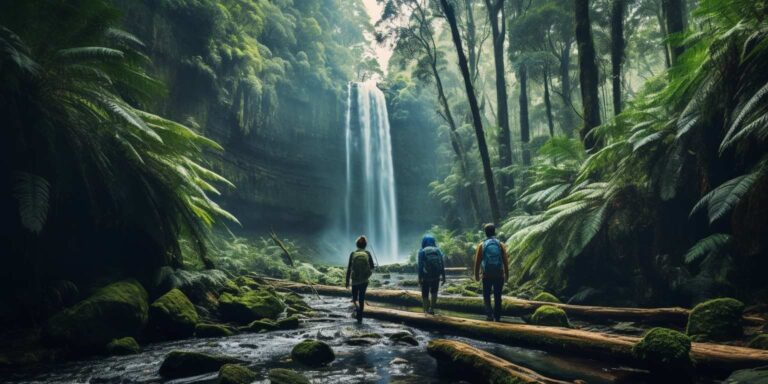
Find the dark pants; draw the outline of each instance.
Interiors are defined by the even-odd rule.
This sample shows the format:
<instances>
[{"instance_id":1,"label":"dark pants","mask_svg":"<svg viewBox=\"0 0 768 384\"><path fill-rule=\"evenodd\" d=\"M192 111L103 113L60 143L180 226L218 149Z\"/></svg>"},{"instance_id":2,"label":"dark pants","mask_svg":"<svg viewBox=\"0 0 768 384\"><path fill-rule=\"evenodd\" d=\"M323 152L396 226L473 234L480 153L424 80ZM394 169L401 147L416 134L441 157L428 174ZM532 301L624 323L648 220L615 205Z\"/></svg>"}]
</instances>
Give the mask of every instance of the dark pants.
<instances>
[{"instance_id":1,"label":"dark pants","mask_svg":"<svg viewBox=\"0 0 768 384\"><path fill-rule=\"evenodd\" d=\"M485 279L484 277L483 282L483 298L487 317L499 321L501 317L502 289L504 282L503 278ZM491 291L493 291L494 301L494 307L491 309L491 300L490 302Z\"/></svg>"},{"instance_id":2,"label":"dark pants","mask_svg":"<svg viewBox=\"0 0 768 384\"><path fill-rule=\"evenodd\" d=\"M366 288L367 290L368 283L364 283L356 285L352 285L352 300L356 303L357 307L357 311L356 315L358 322L362 322L362 316L364 307Z\"/></svg>"},{"instance_id":3,"label":"dark pants","mask_svg":"<svg viewBox=\"0 0 768 384\"><path fill-rule=\"evenodd\" d=\"M431 292L432 300L436 302L439 286L439 279L433 280L422 280L421 290L422 292L422 300L428 300Z\"/></svg>"}]
</instances>

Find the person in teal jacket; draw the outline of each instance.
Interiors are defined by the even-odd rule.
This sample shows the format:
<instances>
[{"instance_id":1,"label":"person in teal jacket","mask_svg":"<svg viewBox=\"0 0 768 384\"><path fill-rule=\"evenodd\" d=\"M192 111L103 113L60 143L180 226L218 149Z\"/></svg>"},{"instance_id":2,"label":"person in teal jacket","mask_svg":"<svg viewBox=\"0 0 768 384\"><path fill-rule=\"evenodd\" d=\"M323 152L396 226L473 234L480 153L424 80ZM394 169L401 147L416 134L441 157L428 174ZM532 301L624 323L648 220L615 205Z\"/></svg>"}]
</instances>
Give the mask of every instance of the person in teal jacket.
<instances>
[{"instance_id":1,"label":"person in teal jacket","mask_svg":"<svg viewBox=\"0 0 768 384\"><path fill-rule=\"evenodd\" d=\"M439 285L440 282L445 283L444 255L441 249L437 245L434 236L427 234L422 238L422 247L418 253L418 260L417 264L418 272L418 280L422 290L422 299L424 312L430 314L434 314L434 309L436 305Z\"/></svg>"}]
</instances>

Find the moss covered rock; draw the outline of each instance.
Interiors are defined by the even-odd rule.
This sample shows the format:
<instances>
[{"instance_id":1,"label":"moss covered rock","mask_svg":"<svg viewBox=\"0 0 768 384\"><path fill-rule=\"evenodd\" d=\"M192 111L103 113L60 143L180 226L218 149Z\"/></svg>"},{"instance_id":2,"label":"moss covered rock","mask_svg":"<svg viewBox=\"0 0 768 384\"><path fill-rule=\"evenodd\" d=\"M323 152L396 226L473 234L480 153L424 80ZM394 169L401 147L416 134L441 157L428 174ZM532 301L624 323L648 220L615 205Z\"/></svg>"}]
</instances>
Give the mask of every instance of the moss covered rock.
<instances>
[{"instance_id":1,"label":"moss covered rock","mask_svg":"<svg viewBox=\"0 0 768 384\"><path fill-rule=\"evenodd\" d=\"M531 317L530 320L531 324L546 326L571 327L565 311L557 307L548 305L543 305L538 308Z\"/></svg>"},{"instance_id":2,"label":"moss covered rock","mask_svg":"<svg viewBox=\"0 0 768 384\"><path fill-rule=\"evenodd\" d=\"M691 341L689 337L682 333L670 329L662 328L654 328L647 332L644 336L638 343L633 346L632 352L638 359L646 364L651 371L662 372L674 372L681 374L688 371L692 365L692 361L689 355L691 348Z\"/></svg>"},{"instance_id":3,"label":"moss covered rock","mask_svg":"<svg viewBox=\"0 0 768 384\"><path fill-rule=\"evenodd\" d=\"M761 349L768 350L768 334L761 334L756 336L749 342L748 347L757 349Z\"/></svg>"},{"instance_id":4,"label":"moss covered rock","mask_svg":"<svg viewBox=\"0 0 768 384\"><path fill-rule=\"evenodd\" d=\"M261 320L256 320L248 324L248 325L239 329L243 330L241 331L252 332L273 331L278 329L278 326L276 322L268 319Z\"/></svg>"},{"instance_id":5,"label":"moss covered rock","mask_svg":"<svg viewBox=\"0 0 768 384\"><path fill-rule=\"evenodd\" d=\"M238 276L234 281L234 282L237 286L241 288L246 287L252 289L260 289L261 285L254 280L253 278L246 276Z\"/></svg>"},{"instance_id":6,"label":"moss covered rock","mask_svg":"<svg viewBox=\"0 0 768 384\"><path fill-rule=\"evenodd\" d=\"M547 292L542 292L538 294L531 300L536 301L544 302L557 303L561 303L561 302L558 298L551 294Z\"/></svg>"},{"instance_id":7,"label":"moss covered rock","mask_svg":"<svg viewBox=\"0 0 768 384\"><path fill-rule=\"evenodd\" d=\"M141 284L134 280L126 280L110 284L97 290L93 295L69 308L62 310L50 318L45 328L46 339L56 344L61 344L82 350L96 350L104 348L110 341L123 337L138 335L147 323L148 311L147 294Z\"/></svg>"},{"instance_id":8,"label":"moss covered rock","mask_svg":"<svg viewBox=\"0 0 768 384\"><path fill-rule=\"evenodd\" d=\"M310 382L306 377L299 373L295 371L287 369L280 368L277 368L269 370L268 375L271 384L309 384Z\"/></svg>"},{"instance_id":9,"label":"moss covered rock","mask_svg":"<svg viewBox=\"0 0 768 384\"><path fill-rule=\"evenodd\" d=\"M109 355L125 355L136 354L140 352L140 346L133 337L123 337L125 338L116 339L107 344L106 350Z\"/></svg>"},{"instance_id":10,"label":"moss covered rock","mask_svg":"<svg viewBox=\"0 0 768 384\"><path fill-rule=\"evenodd\" d=\"M298 316L289 316L289 317L278 320L276 324L279 329L286 330L295 329L299 328L299 324L300 325Z\"/></svg>"},{"instance_id":11,"label":"moss covered rock","mask_svg":"<svg viewBox=\"0 0 768 384\"><path fill-rule=\"evenodd\" d=\"M180 351L172 351L166 356L161 365L159 371L160 376L167 379L193 376L209 372L214 372L218 370L225 364L234 364L243 363L245 362L233 357L194 352Z\"/></svg>"},{"instance_id":12,"label":"moss covered rock","mask_svg":"<svg viewBox=\"0 0 768 384\"><path fill-rule=\"evenodd\" d=\"M195 332L195 327L199 320L195 307L183 292L178 289L174 288L159 298L149 306L149 326L151 331L156 335L162 336L164 338L183 338L191 336Z\"/></svg>"},{"instance_id":13,"label":"moss covered rock","mask_svg":"<svg viewBox=\"0 0 768 384\"><path fill-rule=\"evenodd\" d=\"M415 337L409 332L405 331L399 331L401 332L396 332L389 336L390 340L396 343L402 343L411 345L418 346L419 344Z\"/></svg>"},{"instance_id":14,"label":"moss covered rock","mask_svg":"<svg viewBox=\"0 0 768 384\"><path fill-rule=\"evenodd\" d=\"M291 357L296 361L305 365L316 367L331 363L335 358L335 354L331 347L324 342L316 340L309 339L301 342L294 347L291 352Z\"/></svg>"},{"instance_id":15,"label":"moss covered rock","mask_svg":"<svg viewBox=\"0 0 768 384\"><path fill-rule=\"evenodd\" d=\"M693 308L689 315L686 332L690 336L696 340L702 340L723 341L741 337L743 332L743 316L744 304L736 299L728 298L720 298L707 301L699 304Z\"/></svg>"},{"instance_id":16,"label":"moss covered rock","mask_svg":"<svg viewBox=\"0 0 768 384\"><path fill-rule=\"evenodd\" d=\"M224 364L219 371L219 384L249 384L257 380L259 377L255 372L244 366L236 364Z\"/></svg>"},{"instance_id":17,"label":"moss covered rock","mask_svg":"<svg viewBox=\"0 0 768 384\"><path fill-rule=\"evenodd\" d=\"M240 294L242 290L241 289L235 282L231 280L227 280L222 287L219 292L222 294L225 293L229 293L233 295L238 295Z\"/></svg>"},{"instance_id":18,"label":"moss covered rock","mask_svg":"<svg viewBox=\"0 0 768 384\"><path fill-rule=\"evenodd\" d=\"M198 323L195 328L195 336L200 338L223 337L234 335L234 331L229 327L223 325L217 324L210 324Z\"/></svg>"},{"instance_id":19,"label":"moss covered rock","mask_svg":"<svg viewBox=\"0 0 768 384\"><path fill-rule=\"evenodd\" d=\"M219 309L222 316L227 320L245 324L252 321L266 318L275 319L284 311L285 307L283 303L274 293L264 290L259 289L245 292L240 295L234 295L227 293L222 294L219 299Z\"/></svg>"}]
</instances>

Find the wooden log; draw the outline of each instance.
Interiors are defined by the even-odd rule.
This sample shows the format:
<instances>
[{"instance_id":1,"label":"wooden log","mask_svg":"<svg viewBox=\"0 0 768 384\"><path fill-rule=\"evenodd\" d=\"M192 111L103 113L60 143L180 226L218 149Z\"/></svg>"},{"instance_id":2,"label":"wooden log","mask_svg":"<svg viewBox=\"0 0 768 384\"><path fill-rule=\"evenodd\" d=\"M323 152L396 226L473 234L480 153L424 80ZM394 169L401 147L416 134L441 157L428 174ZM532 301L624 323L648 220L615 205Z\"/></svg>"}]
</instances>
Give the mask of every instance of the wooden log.
<instances>
[{"instance_id":1,"label":"wooden log","mask_svg":"<svg viewBox=\"0 0 768 384\"><path fill-rule=\"evenodd\" d=\"M632 347L641 339L636 337L623 336L566 328L538 326L533 325L492 322L404 311L368 305L365 311L365 317L407 324L415 327L440 331L446 333L510 345L528 347L553 352L615 361L644 369L643 364L632 353ZM703 343L692 343L691 355L697 368L703 371L722 374L741 369L768 365L768 351L734 346Z\"/></svg>"},{"instance_id":2,"label":"wooden log","mask_svg":"<svg viewBox=\"0 0 768 384\"><path fill-rule=\"evenodd\" d=\"M629 321L650 324L684 327L687 321L690 310L678 307L660 308L637 308L590 306L533 301L504 296L502 303L502 316L523 316L532 314L538 308L543 305L552 305L563 309L569 317L590 320L594 322L617 321ZM420 292L414 291L377 289L367 290L366 299L370 301L386 303L402 306L417 307L422 305ZM482 297L440 296L437 303L437 308L451 311L484 314L484 306ZM322 285L313 285L318 294L334 296L349 296L349 290L341 287ZM306 285L283 280L271 279L269 280L279 287L306 293L314 293L310 287ZM744 316L745 324L754 325L764 324L765 320L759 317Z\"/></svg>"},{"instance_id":3,"label":"wooden log","mask_svg":"<svg viewBox=\"0 0 768 384\"><path fill-rule=\"evenodd\" d=\"M437 360L439 368L447 373L460 373L462 377L470 378L474 382L479 382L493 384L525 383L532 384L572 384L572 382L557 380L543 376L532 370L512 363L489 353L457 341L442 339L430 340L427 349L428 353Z\"/></svg>"}]
</instances>

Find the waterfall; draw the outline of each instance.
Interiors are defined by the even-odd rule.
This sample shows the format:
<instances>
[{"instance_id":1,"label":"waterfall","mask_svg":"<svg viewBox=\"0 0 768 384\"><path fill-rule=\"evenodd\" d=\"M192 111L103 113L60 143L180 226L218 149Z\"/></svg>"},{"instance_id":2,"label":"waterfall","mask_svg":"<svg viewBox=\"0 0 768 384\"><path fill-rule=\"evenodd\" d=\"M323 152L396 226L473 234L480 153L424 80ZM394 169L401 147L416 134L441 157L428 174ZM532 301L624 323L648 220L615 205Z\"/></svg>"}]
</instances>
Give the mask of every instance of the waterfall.
<instances>
[{"instance_id":1,"label":"waterfall","mask_svg":"<svg viewBox=\"0 0 768 384\"><path fill-rule=\"evenodd\" d=\"M346 182L345 229L349 239L354 239L357 235L365 234L369 241L369 250L373 250L380 262L394 262L398 260L399 250L397 213L395 194L395 183L389 122L384 94L376 85L374 81L359 83L349 83L348 92L345 131L346 147Z\"/></svg>"}]
</instances>

